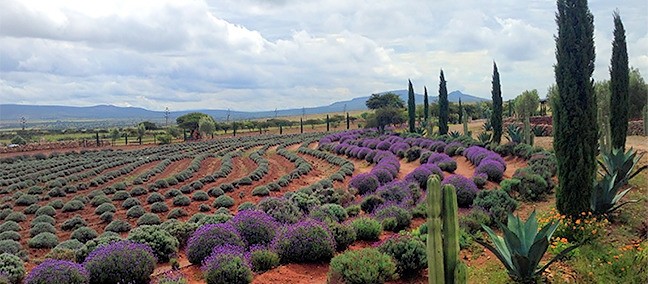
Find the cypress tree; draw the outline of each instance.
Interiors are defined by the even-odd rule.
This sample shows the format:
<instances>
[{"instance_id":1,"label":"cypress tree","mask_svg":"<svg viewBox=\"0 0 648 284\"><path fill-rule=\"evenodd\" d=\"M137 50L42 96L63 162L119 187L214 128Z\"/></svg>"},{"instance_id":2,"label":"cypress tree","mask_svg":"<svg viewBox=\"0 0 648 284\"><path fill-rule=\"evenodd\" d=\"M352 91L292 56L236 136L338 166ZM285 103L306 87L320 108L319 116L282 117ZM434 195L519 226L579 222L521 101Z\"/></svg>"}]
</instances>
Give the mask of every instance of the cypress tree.
<instances>
[{"instance_id":1,"label":"cypress tree","mask_svg":"<svg viewBox=\"0 0 648 284\"><path fill-rule=\"evenodd\" d=\"M412 80L408 80L409 85L408 88L409 88L408 93L408 116L409 132L414 134L415 130L415 97L413 87L411 81Z\"/></svg>"},{"instance_id":2,"label":"cypress tree","mask_svg":"<svg viewBox=\"0 0 648 284\"><path fill-rule=\"evenodd\" d=\"M429 116L429 101L427 89L424 85L424 103L423 107L424 115L424 121L426 121L427 123Z\"/></svg>"},{"instance_id":3,"label":"cypress tree","mask_svg":"<svg viewBox=\"0 0 648 284\"><path fill-rule=\"evenodd\" d=\"M554 149L557 160L559 185L556 192L556 207L560 213L570 216L575 216L583 212L589 211L589 204L596 172L596 158L598 133L596 105L592 75L594 70L595 56L593 33L593 16L589 10L587 0L557 0L556 22L558 26L558 34L556 38L556 53L557 62L554 66L556 82L558 89L558 98L552 101L553 105Z\"/></svg>"},{"instance_id":4,"label":"cypress tree","mask_svg":"<svg viewBox=\"0 0 648 284\"><path fill-rule=\"evenodd\" d=\"M513 112L513 102L514 101L510 100L508 102L508 117L512 117L513 115L512 110Z\"/></svg>"},{"instance_id":5,"label":"cypress tree","mask_svg":"<svg viewBox=\"0 0 648 284\"><path fill-rule=\"evenodd\" d=\"M493 130L493 136L492 141L498 144L500 144L502 133L502 114L503 110L502 103L501 91L500 78L497 66L494 61L493 67L492 86L492 90L493 112L490 119Z\"/></svg>"},{"instance_id":6,"label":"cypress tree","mask_svg":"<svg viewBox=\"0 0 648 284\"><path fill-rule=\"evenodd\" d=\"M303 133L303 118L300 118L300 133L304 134Z\"/></svg>"},{"instance_id":7,"label":"cypress tree","mask_svg":"<svg viewBox=\"0 0 648 284\"><path fill-rule=\"evenodd\" d=\"M610 71L610 87L611 91L610 106L610 124L612 148L625 150L625 146L628 123L628 105L629 83L629 75L628 58L625 35L625 30L618 11L615 11L613 16L614 18L614 39L612 43L612 54Z\"/></svg>"},{"instance_id":8,"label":"cypress tree","mask_svg":"<svg viewBox=\"0 0 648 284\"><path fill-rule=\"evenodd\" d=\"M439 95L438 101L439 103L439 134L443 135L448 133L448 119L449 111L448 96L444 74L442 69L440 72Z\"/></svg>"},{"instance_id":9,"label":"cypress tree","mask_svg":"<svg viewBox=\"0 0 648 284\"><path fill-rule=\"evenodd\" d=\"M349 130L350 128L350 117L348 111L346 114L346 129Z\"/></svg>"},{"instance_id":10,"label":"cypress tree","mask_svg":"<svg viewBox=\"0 0 648 284\"><path fill-rule=\"evenodd\" d=\"M330 130L330 123L329 116L327 113L326 118L326 131L329 132Z\"/></svg>"},{"instance_id":11,"label":"cypress tree","mask_svg":"<svg viewBox=\"0 0 648 284\"><path fill-rule=\"evenodd\" d=\"M460 97L458 102L459 108L459 121L462 122L463 122L463 111L464 113L461 100Z\"/></svg>"}]
</instances>

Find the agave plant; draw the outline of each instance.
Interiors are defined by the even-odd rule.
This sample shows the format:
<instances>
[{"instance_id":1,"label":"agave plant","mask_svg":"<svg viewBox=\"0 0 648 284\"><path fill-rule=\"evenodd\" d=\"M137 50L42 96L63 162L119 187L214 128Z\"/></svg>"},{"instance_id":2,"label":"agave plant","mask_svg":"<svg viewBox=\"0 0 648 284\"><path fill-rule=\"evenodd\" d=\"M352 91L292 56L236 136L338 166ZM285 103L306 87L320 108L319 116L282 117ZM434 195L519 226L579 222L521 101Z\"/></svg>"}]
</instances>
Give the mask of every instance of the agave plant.
<instances>
[{"instance_id":1,"label":"agave plant","mask_svg":"<svg viewBox=\"0 0 648 284\"><path fill-rule=\"evenodd\" d=\"M629 191L632 187L620 191L623 186L627 184L628 181L648 167L646 165L634 171L637 164L643 155L637 155L637 152L631 149L624 153L621 149L614 149L608 153L602 153L602 159L598 161L601 169L602 180L594 182L594 188L590 202L590 208L593 213L600 214L610 213L616 210L625 204L637 202L637 200L630 200L622 203L618 203Z\"/></svg>"},{"instance_id":2,"label":"agave plant","mask_svg":"<svg viewBox=\"0 0 648 284\"><path fill-rule=\"evenodd\" d=\"M504 235L503 237L498 236L493 230L483 224L482 226L492 240L493 245L478 239L476 241L489 250L501 261L507 270L510 277L514 280L523 283L534 283L536 277L540 275L548 267L555 261L579 246L574 245L565 249L543 266L539 268L539 263L549 246L551 236L555 231L559 223L550 222L539 230L535 209L525 223L519 217L515 217L511 214L508 215L508 221L507 226L497 222Z\"/></svg>"},{"instance_id":3,"label":"agave plant","mask_svg":"<svg viewBox=\"0 0 648 284\"><path fill-rule=\"evenodd\" d=\"M533 135L534 135L537 137L547 136L545 134L547 131L547 126L537 124L533 126L531 130L532 130Z\"/></svg>"},{"instance_id":4,"label":"agave plant","mask_svg":"<svg viewBox=\"0 0 648 284\"><path fill-rule=\"evenodd\" d=\"M485 132L481 132L477 137L479 141L485 144L487 144L491 141L492 135L491 133Z\"/></svg>"},{"instance_id":5,"label":"agave plant","mask_svg":"<svg viewBox=\"0 0 648 284\"><path fill-rule=\"evenodd\" d=\"M511 142L518 143L522 143L523 139L523 134L520 128L520 127L517 126L513 124L509 124L507 127L507 139Z\"/></svg>"},{"instance_id":6,"label":"agave plant","mask_svg":"<svg viewBox=\"0 0 648 284\"><path fill-rule=\"evenodd\" d=\"M452 131L447 134L452 138L458 138L462 136L458 131Z\"/></svg>"},{"instance_id":7,"label":"agave plant","mask_svg":"<svg viewBox=\"0 0 648 284\"><path fill-rule=\"evenodd\" d=\"M491 123L491 121L490 120L486 120L482 126L483 130L486 131L492 131L493 129Z\"/></svg>"}]
</instances>

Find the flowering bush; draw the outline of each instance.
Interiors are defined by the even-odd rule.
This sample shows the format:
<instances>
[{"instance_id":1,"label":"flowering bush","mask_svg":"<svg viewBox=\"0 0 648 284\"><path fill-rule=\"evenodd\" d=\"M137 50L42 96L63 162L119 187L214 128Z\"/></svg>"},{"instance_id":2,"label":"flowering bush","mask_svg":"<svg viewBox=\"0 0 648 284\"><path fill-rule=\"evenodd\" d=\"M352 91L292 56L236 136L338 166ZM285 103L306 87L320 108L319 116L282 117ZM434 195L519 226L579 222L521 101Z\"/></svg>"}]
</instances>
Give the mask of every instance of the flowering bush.
<instances>
[{"instance_id":1,"label":"flowering bush","mask_svg":"<svg viewBox=\"0 0 648 284\"><path fill-rule=\"evenodd\" d=\"M405 176L404 180L408 182L412 182L417 184L422 187L424 187L426 183L428 178L432 173L428 168L421 166L419 166L411 172Z\"/></svg>"},{"instance_id":2,"label":"flowering bush","mask_svg":"<svg viewBox=\"0 0 648 284\"><path fill-rule=\"evenodd\" d=\"M45 284L49 283L66 284L85 284L89 282L89 275L85 268L81 265L77 263L69 261L61 260L46 259L46 260L31 270L25 280L25 284Z\"/></svg>"},{"instance_id":3,"label":"flowering bush","mask_svg":"<svg viewBox=\"0 0 648 284\"><path fill-rule=\"evenodd\" d=\"M324 222L328 221L337 222L341 222L345 221L348 217L346 210L341 206L337 204L326 204L316 207L310 211L310 217L316 220Z\"/></svg>"},{"instance_id":4,"label":"flowering bush","mask_svg":"<svg viewBox=\"0 0 648 284\"><path fill-rule=\"evenodd\" d=\"M192 264L199 264L208 256L209 256L213 248L220 245L229 244L241 246L244 245L239 234L231 224L207 224L197 229L191 236L187 242L187 246L186 251L187 257Z\"/></svg>"},{"instance_id":5,"label":"flowering bush","mask_svg":"<svg viewBox=\"0 0 648 284\"><path fill-rule=\"evenodd\" d=\"M355 176L351 179L349 183L349 187L357 189L359 194L370 193L374 191L378 188L379 184L378 178L374 175L370 173L360 174Z\"/></svg>"},{"instance_id":6,"label":"flowering bush","mask_svg":"<svg viewBox=\"0 0 648 284\"><path fill-rule=\"evenodd\" d=\"M381 184L385 184L391 182L394 178L394 176L391 171L383 167L376 166L371 170L371 174L373 174L378 180L380 185Z\"/></svg>"},{"instance_id":7,"label":"flowering bush","mask_svg":"<svg viewBox=\"0 0 648 284\"><path fill-rule=\"evenodd\" d=\"M397 271L399 275L406 278L418 275L423 269L427 267L426 246L420 239L407 235L394 235L394 236L384 241L378 246L378 250L393 257L396 262Z\"/></svg>"},{"instance_id":8,"label":"flowering bush","mask_svg":"<svg viewBox=\"0 0 648 284\"><path fill-rule=\"evenodd\" d=\"M385 202L386 201L382 198L376 195L371 194L365 197L362 201L360 206L363 211L367 213L372 213L377 207Z\"/></svg>"},{"instance_id":9,"label":"flowering bush","mask_svg":"<svg viewBox=\"0 0 648 284\"><path fill-rule=\"evenodd\" d=\"M205 279L208 284L237 284L241 283L244 284L251 283L253 275L249 264L249 260L242 247L229 244L214 247L212 252L204 261L201 267Z\"/></svg>"},{"instance_id":10,"label":"flowering bush","mask_svg":"<svg viewBox=\"0 0 648 284\"><path fill-rule=\"evenodd\" d=\"M578 216L570 218L569 216L561 215L554 207L548 212L539 216L538 221L541 226L552 221L558 221L559 224L553 236L559 238L564 238L569 242L574 243L578 243L582 241L591 241L605 236L607 226L609 225L609 221L605 218L598 218L590 212L583 212Z\"/></svg>"},{"instance_id":11,"label":"flowering bush","mask_svg":"<svg viewBox=\"0 0 648 284\"><path fill-rule=\"evenodd\" d=\"M88 255L83 264L90 277L90 283L104 284L119 283L149 283L150 277L154 270L156 261L153 251L147 245L128 241L119 241L104 246L100 246Z\"/></svg>"},{"instance_id":12,"label":"flowering bush","mask_svg":"<svg viewBox=\"0 0 648 284\"><path fill-rule=\"evenodd\" d=\"M453 185L456 189L458 206L464 208L471 206L476 195L479 190L472 180L469 179L460 175L451 175L442 181L442 185L449 184Z\"/></svg>"},{"instance_id":13,"label":"flowering bush","mask_svg":"<svg viewBox=\"0 0 648 284\"><path fill-rule=\"evenodd\" d=\"M245 210L238 213L231 221L232 225L239 233L243 241L249 246L260 244L264 245L269 243L274 239L278 225L278 222L273 218L264 212L253 210Z\"/></svg>"},{"instance_id":14,"label":"flowering bush","mask_svg":"<svg viewBox=\"0 0 648 284\"><path fill-rule=\"evenodd\" d=\"M383 283L396 278L396 266L392 257L379 251L374 248L366 248L355 251L349 251L339 255L331 260L328 275L328 283L345 283L352 284L375 283Z\"/></svg>"},{"instance_id":15,"label":"flowering bush","mask_svg":"<svg viewBox=\"0 0 648 284\"><path fill-rule=\"evenodd\" d=\"M280 257L283 262L315 262L329 259L334 255L336 244L331 233L326 226L320 222L312 220L305 220L284 228L277 236L273 245L276 249Z\"/></svg>"},{"instance_id":16,"label":"flowering bush","mask_svg":"<svg viewBox=\"0 0 648 284\"><path fill-rule=\"evenodd\" d=\"M484 173L476 173L472 178L472 179L475 184L479 189L483 189L486 184L488 179L488 175Z\"/></svg>"},{"instance_id":17,"label":"flowering bush","mask_svg":"<svg viewBox=\"0 0 648 284\"><path fill-rule=\"evenodd\" d=\"M476 174L480 173L484 173L488 176L488 180L495 182L501 181L504 173L505 168L500 162L490 159L482 160L475 170Z\"/></svg>"},{"instance_id":18,"label":"flowering bush","mask_svg":"<svg viewBox=\"0 0 648 284\"><path fill-rule=\"evenodd\" d=\"M301 216L301 212L299 208L293 203L283 198L273 197L268 197L258 202L258 209L266 213L271 216L276 220L282 223L295 223Z\"/></svg>"},{"instance_id":19,"label":"flowering bush","mask_svg":"<svg viewBox=\"0 0 648 284\"><path fill-rule=\"evenodd\" d=\"M413 199L412 192L407 182L394 182L389 184L382 186L376 191L375 195L381 198L385 201L389 202L390 201L399 204L404 204Z\"/></svg>"},{"instance_id":20,"label":"flowering bush","mask_svg":"<svg viewBox=\"0 0 648 284\"><path fill-rule=\"evenodd\" d=\"M451 142L446 145L444 149L444 153L451 157L459 154L456 151L464 145L459 142Z\"/></svg>"}]
</instances>

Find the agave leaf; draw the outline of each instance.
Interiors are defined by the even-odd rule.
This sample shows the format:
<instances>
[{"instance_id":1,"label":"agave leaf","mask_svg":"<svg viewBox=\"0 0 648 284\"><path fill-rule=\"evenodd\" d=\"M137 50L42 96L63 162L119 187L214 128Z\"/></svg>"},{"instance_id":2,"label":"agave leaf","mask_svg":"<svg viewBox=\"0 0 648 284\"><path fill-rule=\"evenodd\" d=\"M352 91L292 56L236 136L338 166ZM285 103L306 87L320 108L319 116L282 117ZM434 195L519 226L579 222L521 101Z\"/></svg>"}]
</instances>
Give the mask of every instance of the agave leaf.
<instances>
[{"instance_id":1,"label":"agave leaf","mask_svg":"<svg viewBox=\"0 0 648 284\"><path fill-rule=\"evenodd\" d=\"M549 246L549 240L546 238L541 238L532 245L528 255L528 259L532 267L530 273L532 274L539 264L539 263Z\"/></svg>"},{"instance_id":2,"label":"agave leaf","mask_svg":"<svg viewBox=\"0 0 648 284\"><path fill-rule=\"evenodd\" d=\"M538 232L538 225L536 217L536 211L534 210L526 221L524 231L524 235L522 239L524 243L525 248L525 252L529 253L528 252L535 240L536 236Z\"/></svg>"},{"instance_id":3,"label":"agave leaf","mask_svg":"<svg viewBox=\"0 0 648 284\"><path fill-rule=\"evenodd\" d=\"M533 267L531 263L528 258L528 257L522 255L516 254L512 255L512 260L513 264L516 268L516 270L513 275L516 276L513 278L518 279L523 281L532 277L535 267Z\"/></svg>"},{"instance_id":4,"label":"agave leaf","mask_svg":"<svg viewBox=\"0 0 648 284\"><path fill-rule=\"evenodd\" d=\"M490 237L494 245L494 247L487 243L477 239L478 243L479 243L491 251L505 266L509 271L513 270L511 259L511 254L503 239L495 234L488 226L482 225L482 226L486 232Z\"/></svg>"}]
</instances>

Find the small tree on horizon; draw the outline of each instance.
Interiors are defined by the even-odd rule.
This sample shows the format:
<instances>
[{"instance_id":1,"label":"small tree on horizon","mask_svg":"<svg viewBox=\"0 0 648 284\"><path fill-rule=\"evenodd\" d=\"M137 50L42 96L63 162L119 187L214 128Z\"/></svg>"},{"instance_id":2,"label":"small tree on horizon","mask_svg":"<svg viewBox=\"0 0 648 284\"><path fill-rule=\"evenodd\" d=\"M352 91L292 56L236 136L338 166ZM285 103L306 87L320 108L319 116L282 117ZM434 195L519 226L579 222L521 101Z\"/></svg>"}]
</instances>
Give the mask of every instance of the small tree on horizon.
<instances>
[{"instance_id":1,"label":"small tree on horizon","mask_svg":"<svg viewBox=\"0 0 648 284\"><path fill-rule=\"evenodd\" d=\"M446 83L443 70L441 69L440 73L439 94L438 102L439 104L439 134L443 135L448 133L448 119L449 113L448 95L447 90Z\"/></svg>"},{"instance_id":2,"label":"small tree on horizon","mask_svg":"<svg viewBox=\"0 0 648 284\"><path fill-rule=\"evenodd\" d=\"M424 117L424 121L427 122L429 117L429 99L427 89L425 85L424 87L424 103L423 107Z\"/></svg>"},{"instance_id":3,"label":"small tree on horizon","mask_svg":"<svg viewBox=\"0 0 648 284\"><path fill-rule=\"evenodd\" d=\"M613 13L614 25L614 39L612 43L612 52L610 72L610 87L611 91L610 102L610 128L612 144L613 149L621 149L625 152L625 146L628 124L628 104L629 82L629 72L627 48L624 27L619 14L618 10Z\"/></svg>"}]
</instances>

